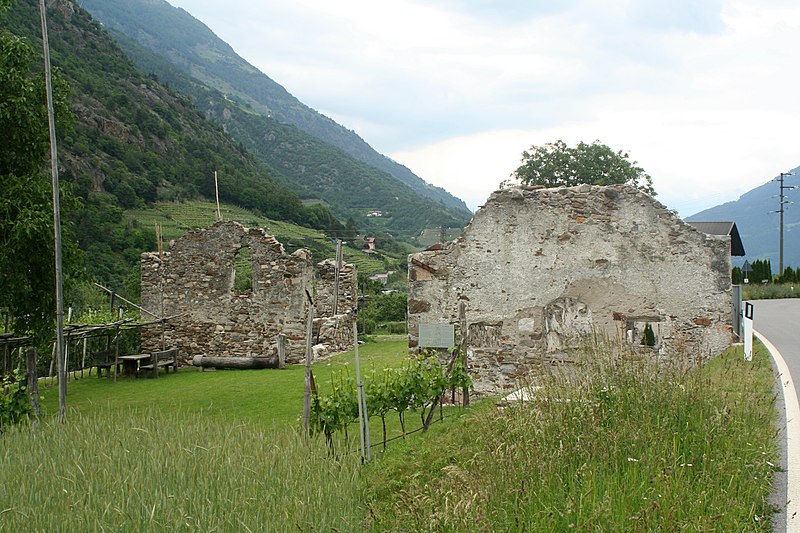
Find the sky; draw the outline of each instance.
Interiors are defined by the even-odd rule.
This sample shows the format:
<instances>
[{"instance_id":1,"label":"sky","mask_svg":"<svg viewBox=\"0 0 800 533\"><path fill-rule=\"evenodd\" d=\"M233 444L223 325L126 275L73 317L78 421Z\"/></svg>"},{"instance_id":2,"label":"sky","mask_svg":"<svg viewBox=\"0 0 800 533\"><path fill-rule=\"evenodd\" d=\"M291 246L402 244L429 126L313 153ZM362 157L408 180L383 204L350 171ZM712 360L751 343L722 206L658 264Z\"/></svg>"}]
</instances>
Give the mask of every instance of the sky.
<instances>
[{"instance_id":1,"label":"sky","mask_svg":"<svg viewBox=\"0 0 800 533\"><path fill-rule=\"evenodd\" d=\"M684 217L733 199L800 164L800 149L796 124L800 123L800 3L795 0L402 0L339 0L331 3L314 0L168 0L206 24L244 58L306 104L356 132L375 149L410 168L415 174L463 199L474 211L519 166L522 150L561 139L571 145L597 140L627 154L652 176L658 200Z\"/></svg>"}]
</instances>

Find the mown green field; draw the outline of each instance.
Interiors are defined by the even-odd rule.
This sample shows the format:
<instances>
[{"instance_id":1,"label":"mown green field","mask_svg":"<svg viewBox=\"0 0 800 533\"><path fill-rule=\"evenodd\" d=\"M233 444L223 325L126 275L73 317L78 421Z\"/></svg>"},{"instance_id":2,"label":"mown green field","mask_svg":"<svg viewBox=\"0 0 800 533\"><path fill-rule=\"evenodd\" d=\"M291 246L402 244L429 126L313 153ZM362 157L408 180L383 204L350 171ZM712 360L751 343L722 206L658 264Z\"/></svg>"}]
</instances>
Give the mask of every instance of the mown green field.
<instances>
[{"instance_id":1,"label":"mown green field","mask_svg":"<svg viewBox=\"0 0 800 533\"><path fill-rule=\"evenodd\" d=\"M69 420L62 426L46 415L38 429L19 427L0 435L0 529L10 531L193 530L212 531L669 531L769 531L772 510L767 502L776 457L773 371L765 351L759 347L753 363L742 362L741 349L731 350L702 367L655 365L605 347L587 351L578 372L540 378L531 400L507 405L489 397L467 410L453 410L429 431L396 441L366 466L361 466L351 427L351 447L337 446L333 453L319 436L306 441L297 431L302 405L302 367L283 370L198 372L192 369L154 379L126 379L115 383L93 377L69 383ZM361 352L365 367L398 366L405 359L405 343L396 341L363 345ZM314 365L320 391L324 394L326 380L353 366L352 353ZM46 391L46 413L54 411L55 391Z\"/></svg>"}]
</instances>

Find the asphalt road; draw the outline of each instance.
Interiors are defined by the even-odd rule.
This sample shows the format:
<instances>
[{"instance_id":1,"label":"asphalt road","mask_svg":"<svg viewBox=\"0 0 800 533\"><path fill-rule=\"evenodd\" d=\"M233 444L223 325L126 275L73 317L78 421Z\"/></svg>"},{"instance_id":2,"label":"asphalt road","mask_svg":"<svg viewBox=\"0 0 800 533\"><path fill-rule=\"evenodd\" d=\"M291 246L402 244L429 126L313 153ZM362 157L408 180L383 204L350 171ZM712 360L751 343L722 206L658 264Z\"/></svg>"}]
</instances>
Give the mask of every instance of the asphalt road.
<instances>
[{"instance_id":1,"label":"asphalt road","mask_svg":"<svg viewBox=\"0 0 800 533\"><path fill-rule=\"evenodd\" d=\"M794 512L799 502L791 501L790 495L797 494L799 488L795 486L800 465L796 456L800 437L800 420L796 420L798 399L794 384L800 384L800 299L782 299L778 300L760 300L752 301L754 308L754 330L768 341L779 353L785 364L784 374L787 369L790 376L780 375L777 384L788 394L793 394L796 398L785 398L778 406L780 421L781 465L784 471L775 475L775 488L771 501L782 509L788 507L791 515L788 519L784 510L776 517L774 531L800 531L800 517ZM787 487L790 479L793 487Z\"/></svg>"}]
</instances>

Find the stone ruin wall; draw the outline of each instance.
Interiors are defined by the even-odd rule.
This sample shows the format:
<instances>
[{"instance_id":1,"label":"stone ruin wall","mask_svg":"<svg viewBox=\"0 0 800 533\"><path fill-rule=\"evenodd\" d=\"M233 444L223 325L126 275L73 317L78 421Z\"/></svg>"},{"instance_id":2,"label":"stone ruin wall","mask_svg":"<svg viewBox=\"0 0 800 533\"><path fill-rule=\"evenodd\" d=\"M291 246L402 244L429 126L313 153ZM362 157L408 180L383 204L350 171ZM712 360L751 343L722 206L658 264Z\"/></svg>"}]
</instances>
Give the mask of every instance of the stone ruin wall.
<instances>
[{"instance_id":1,"label":"stone ruin wall","mask_svg":"<svg viewBox=\"0 0 800 533\"><path fill-rule=\"evenodd\" d=\"M357 267L353 264L343 263L339 272L339 278L337 314L334 315L334 303L336 292L336 262L331 259L326 259L316 265L317 280L314 297L315 309L315 317L313 325L313 337L315 358L321 357L333 352L347 350L353 348L353 326L356 314L352 311L358 306L357 283Z\"/></svg>"},{"instance_id":2,"label":"stone ruin wall","mask_svg":"<svg viewBox=\"0 0 800 533\"><path fill-rule=\"evenodd\" d=\"M704 234L689 226L651 197L629 186L583 186L568 188L518 188L496 191L477 213L461 237L438 250L412 254L409 258L409 347L417 348L419 324L458 324L459 303L465 303L469 368L475 377L476 392L494 393L516 386L518 379L541 370L543 364L568 358L569 351L594 332L638 346L646 323L651 323L658 341L653 350L663 358L682 351L707 357L715 355L731 344L730 239Z\"/></svg>"},{"instance_id":3,"label":"stone ruin wall","mask_svg":"<svg viewBox=\"0 0 800 533\"><path fill-rule=\"evenodd\" d=\"M278 334L286 335L286 362L295 363L305 358L306 321L308 305L306 291L311 292L314 272L310 252L302 249L288 255L279 241L259 229L249 229L235 222L219 222L209 227L191 232L176 240L169 253L144 253L141 258L142 306L160 316L177 317L161 325L155 325L142 331L142 350L146 352L177 345L183 356L203 355L249 357L265 357L277 354ZM253 269L253 288L236 292L234 285L236 253L247 246L251 250ZM327 292L328 280L321 280L316 287L319 292ZM342 349L343 341L334 338L330 351Z\"/></svg>"}]
</instances>

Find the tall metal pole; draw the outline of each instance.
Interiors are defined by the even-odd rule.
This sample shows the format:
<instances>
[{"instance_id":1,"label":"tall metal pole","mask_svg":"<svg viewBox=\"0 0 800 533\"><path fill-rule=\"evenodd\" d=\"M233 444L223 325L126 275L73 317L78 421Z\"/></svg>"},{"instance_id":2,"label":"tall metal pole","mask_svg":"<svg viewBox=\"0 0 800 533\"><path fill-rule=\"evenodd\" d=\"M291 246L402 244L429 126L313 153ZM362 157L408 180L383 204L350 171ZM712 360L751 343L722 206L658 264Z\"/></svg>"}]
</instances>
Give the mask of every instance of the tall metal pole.
<instances>
[{"instance_id":1,"label":"tall metal pole","mask_svg":"<svg viewBox=\"0 0 800 533\"><path fill-rule=\"evenodd\" d=\"M306 340L305 363L304 394L303 422L304 432L306 436L310 436L310 416L312 388L312 371L311 367L312 349L312 336L313 328L314 306L313 300L308 290L306 292L308 306Z\"/></svg>"},{"instance_id":2,"label":"tall metal pole","mask_svg":"<svg viewBox=\"0 0 800 533\"><path fill-rule=\"evenodd\" d=\"M784 186L784 177L794 175L791 173L787 173L781 172L779 178L779 201L780 203L778 213L779 211L779 276L782 276L784 271L784 251L783 244L784 240L783 235L784 225L783 220L785 200L784 190L789 189L794 189L794 186Z\"/></svg>"},{"instance_id":3,"label":"tall metal pole","mask_svg":"<svg viewBox=\"0 0 800 533\"><path fill-rule=\"evenodd\" d=\"M357 396L361 453L362 463L370 460L370 452L368 416L364 391L364 384L361 378L357 327L357 323L354 319L353 325L354 347L357 387Z\"/></svg>"},{"instance_id":4,"label":"tall metal pole","mask_svg":"<svg viewBox=\"0 0 800 533\"><path fill-rule=\"evenodd\" d=\"M59 398L58 419L63 423L66 419L66 367L64 357L64 323L63 300L63 284L61 238L60 203L57 146L55 127L51 72L45 1L39 1L44 54L46 89L50 142L50 151L53 197L53 206L55 261L56 307L57 326L56 331L56 355L59 390Z\"/></svg>"}]
</instances>

